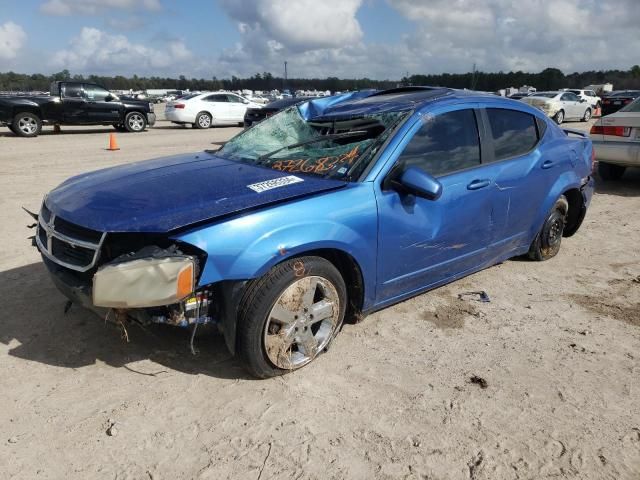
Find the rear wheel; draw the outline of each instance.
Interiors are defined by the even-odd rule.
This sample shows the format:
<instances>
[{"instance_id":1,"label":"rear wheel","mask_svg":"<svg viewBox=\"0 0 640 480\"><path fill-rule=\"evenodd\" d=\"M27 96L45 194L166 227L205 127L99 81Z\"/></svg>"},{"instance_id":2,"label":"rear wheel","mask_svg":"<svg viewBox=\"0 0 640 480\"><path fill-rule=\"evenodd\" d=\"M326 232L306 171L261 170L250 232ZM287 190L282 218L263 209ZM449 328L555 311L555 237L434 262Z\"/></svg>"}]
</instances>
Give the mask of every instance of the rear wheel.
<instances>
[{"instance_id":1,"label":"rear wheel","mask_svg":"<svg viewBox=\"0 0 640 480\"><path fill-rule=\"evenodd\" d=\"M587 108L582 118L582 121L585 122L589 121L592 115L592 113L591 108Z\"/></svg>"},{"instance_id":2,"label":"rear wheel","mask_svg":"<svg viewBox=\"0 0 640 480\"><path fill-rule=\"evenodd\" d=\"M42 123L40 119L36 114L28 112L23 112L16 115L12 123L12 130L16 135L24 137L36 137L41 131L42 127Z\"/></svg>"},{"instance_id":3,"label":"rear wheel","mask_svg":"<svg viewBox=\"0 0 640 480\"><path fill-rule=\"evenodd\" d=\"M564 120L564 112L563 110L559 110L553 118L558 125L562 124Z\"/></svg>"},{"instance_id":4,"label":"rear wheel","mask_svg":"<svg viewBox=\"0 0 640 480\"><path fill-rule=\"evenodd\" d=\"M532 243L528 253L529 258L534 260L541 261L547 260L553 257L559 252L569 207L566 197L563 194L556 202L547 217L542 228Z\"/></svg>"},{"instance_id":5,"label":"rear wheel","mask_svg":"<svg viewBox=\"0 0 640 480\"><path fill-rule=\"evenodd\" d=\"M602 179L606 181L615 180L619 180L623 175L627 167L607 163L603 162L598 162L598 171L599 175Z\"/></svg>"},{"instance_id":6,"label":"rear wheel","mask_svg":"<svg viewBox=\"0 0 640 480\"><path fill-rule=\"evenodd\" d=\"M283 374L298 369L311 362L326 349L338 332L344 319L347 296L345 283L337 269L328 261L322 258L310 256L290 259L274 267L263 277L250 283L239 308L238 323L237 351L246 368L256 377L265 378Z\"/></svg>"},{"instance_id":7,"label":"rear wheel","mask_svg":"<svg viewBox=\"0 0 640 480\"><path fill-rule=\"evenodd\" d=\"M212 123L212 118L210 114L206 112L200 112L196 117L194 125L194 128L201 129L206 129L211 127Z\"/></svg>"},{"instance_id":8,"label":"rear wheel","mask_svg":"<svg viewBox=\"0 0 640 480\"><path fill-rule=\"evenodd\" d=\"M139 132L144 131L147 125L147 121L145 115L139 112L129 112L125 117L124 128L129 132Z\"/></svg>"}]
</instances>

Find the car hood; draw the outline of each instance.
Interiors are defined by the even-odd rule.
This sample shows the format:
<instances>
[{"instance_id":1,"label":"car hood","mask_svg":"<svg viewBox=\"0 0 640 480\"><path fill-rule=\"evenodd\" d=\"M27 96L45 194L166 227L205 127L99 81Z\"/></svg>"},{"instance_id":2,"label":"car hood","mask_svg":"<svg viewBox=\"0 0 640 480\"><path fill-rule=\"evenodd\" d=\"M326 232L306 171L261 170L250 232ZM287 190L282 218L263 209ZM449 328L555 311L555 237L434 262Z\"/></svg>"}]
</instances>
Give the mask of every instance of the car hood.
<instances>
[{"instance_id":1,"label":"car hood","mask_svg":"<svg viewBox=\"0 0 640 480\"><path fill-rule=\"evenodd\" d=\"M163 233L230 214L304 196L342 187L346 182L304 175L293 175L267 168L230 161L207 153L198 153L151 160L110 168L76 176L64 182L47 195L45 202L50 211L71 223L101 232L138 232Z\"/></svg>"}]
</instances>

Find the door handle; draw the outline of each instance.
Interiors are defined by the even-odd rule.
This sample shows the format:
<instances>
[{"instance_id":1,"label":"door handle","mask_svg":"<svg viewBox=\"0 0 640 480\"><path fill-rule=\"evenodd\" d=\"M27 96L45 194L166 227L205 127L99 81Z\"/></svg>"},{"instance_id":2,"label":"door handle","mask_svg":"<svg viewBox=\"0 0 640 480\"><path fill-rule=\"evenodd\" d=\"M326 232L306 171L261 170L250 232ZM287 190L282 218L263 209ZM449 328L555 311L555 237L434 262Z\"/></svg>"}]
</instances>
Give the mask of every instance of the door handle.
<instances>
[{"instance_id":1,"label":"door handle","mask_svg":"<svg viewBox=\"0 0 640 480\"><path fill-rule=\"evenodd\" d=\"M482 179L480 180L474 180L470 183L467 185L467 189L470 190L475 190L487 187L491 184L491 180L487 179Z\"/></svg>"},{"instance_id":2,"label":"door handle","mask_svg":"<svg viewBox=\"0 0 640 480\"><path fill-rule=\"evenodd\" d=\"M552 168L555 164L555 162L551 160L547 160L543 162L541 168L543 169L547 169Z\"/></svg>"}]
</instances>

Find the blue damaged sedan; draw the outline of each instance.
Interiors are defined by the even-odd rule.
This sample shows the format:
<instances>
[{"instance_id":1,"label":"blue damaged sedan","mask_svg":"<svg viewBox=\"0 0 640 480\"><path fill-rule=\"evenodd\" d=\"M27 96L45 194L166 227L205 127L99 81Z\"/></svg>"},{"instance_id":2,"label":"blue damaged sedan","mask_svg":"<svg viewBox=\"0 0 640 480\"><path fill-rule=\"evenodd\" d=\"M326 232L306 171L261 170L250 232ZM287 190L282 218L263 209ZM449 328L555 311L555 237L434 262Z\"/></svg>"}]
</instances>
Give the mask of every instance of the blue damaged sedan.
<instances>
[{"instance_id":1,"label":"blue damaged sedan","mask_svg":"<svg viewBox=\"0 0 640 480\"><path fill-rule=\"evenodd\" d=\"M523 103L480 93L428 87L409 87L377 92L365 91L314 100L288 108L234 137L218 151L176 156L115 167L73 177L46 195L39 213L35 243L57 287L72 301L125 328L128 322L159 323L192 328L191 340L200 324L216 324L228 345L253 375L264 378L296 370L323 354L344 323L516 256L526 255L534 260L548 260L559 252L562 238L573 235L581 225L593 193L593 148L586 134L562 129L537 110Z\"/></svg>"}]
</instances>

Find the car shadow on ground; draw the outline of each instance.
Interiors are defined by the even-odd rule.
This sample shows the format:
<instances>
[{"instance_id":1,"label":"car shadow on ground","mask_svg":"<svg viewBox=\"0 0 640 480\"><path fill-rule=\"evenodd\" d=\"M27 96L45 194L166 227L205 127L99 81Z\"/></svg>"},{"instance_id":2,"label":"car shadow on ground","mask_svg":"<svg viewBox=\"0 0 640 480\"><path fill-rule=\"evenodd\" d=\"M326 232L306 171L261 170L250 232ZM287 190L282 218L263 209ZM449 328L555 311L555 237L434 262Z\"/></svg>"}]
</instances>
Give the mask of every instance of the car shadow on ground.
<instances>
[{"instance_id":1,"label":"car shadow on ground","mask_svg":"<svg viewBox=\"0 0 640 480\"><path fill-rule=\"evenodd\" d=\"M640 196L640 168L627 168L622 178L618 180L606 181L602 180L597 174L595 175L596 183L596 193L602 194L613 195L628 197L636 197Z\"/></svg>"},{"instance_id":2,"label":"car shadow on ground","mask_svg":"<svg viewBox=\"0 0 640 480\"><path fill-rule=\"evenodd\" d=\"M45 136L43 137L58 135L66 135L89 134L119 133L130 133L128 132L120 132L111 127L105 127L103 128L79 129L75 128L71 130L65 130L63 127L60 132L56 132L52 129L43 129L38 136ZM4 131L0 131L0 137L5 137L24 138L19 136L8 130ZM24 139L29 141L29 138Z\"/></svg>"},{"instance_id":3,"label":"car shadow on ground","mask_svg":"<svg viewBox=\"0 0 640 480\"><path fill-rule=\"evenodd\" d=\"M194 357L189 348L190 330L174 327L154 325L143 328L133 324L127 326L129 342L123 340L119 326L110 323L106 323L94 314L74 305L68 313L64 313L65 299L53 285L43 264L35 263L0 273L0 301L4 308L2 326L0 330L0 342L9 346L8 355L53 366L75 369L94 364L99 360L113 367L122 368L144 375L153 375L159 371L170 369L190 374L202 374L225 379L250 378L235 358L229 354L222 336L209 328L199 328L194 343L199 352ZM150 360L157 364L157 368L141 372L139 367L129 365L142 360Z\"/></svg>"}]
</instances>

